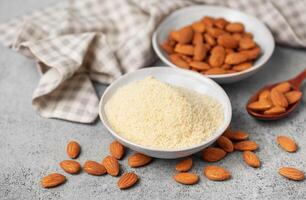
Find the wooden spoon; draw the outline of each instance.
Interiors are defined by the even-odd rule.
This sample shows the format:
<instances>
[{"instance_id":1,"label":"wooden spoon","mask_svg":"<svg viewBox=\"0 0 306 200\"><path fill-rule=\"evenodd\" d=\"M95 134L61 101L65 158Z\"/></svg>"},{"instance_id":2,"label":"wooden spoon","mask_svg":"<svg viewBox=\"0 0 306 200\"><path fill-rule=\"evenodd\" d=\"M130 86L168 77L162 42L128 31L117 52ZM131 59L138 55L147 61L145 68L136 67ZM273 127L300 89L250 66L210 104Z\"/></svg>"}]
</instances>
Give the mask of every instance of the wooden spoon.
<instances>
[{"instance_id":1,"label":"wooden spoon","mask_svg":"<svg viewBox=\"0 0 306 200\"><path fill-rule=\"evenodd\" d=\"M275 120L280 119L286 117L297 107L300 102L302 98L298 101L287 108L286 112L279 114L272 115L262 114L256 112L248 108L248 106L249 104L258 100L258 96L262 91L266 90L270 90L274 87L280 83L285 82L286 82L286 81L281 81L281 82L266 86L259 90L255 95L250 98L246 105L246 108L249 114L258 119L265 120ZM287 81L288 82L291 83L293 89L299 91L300 91L300 86L303 81L306 77L306 68L305 70L295 77L295 78L287 80Z\"/></svg>"}]
</instances>

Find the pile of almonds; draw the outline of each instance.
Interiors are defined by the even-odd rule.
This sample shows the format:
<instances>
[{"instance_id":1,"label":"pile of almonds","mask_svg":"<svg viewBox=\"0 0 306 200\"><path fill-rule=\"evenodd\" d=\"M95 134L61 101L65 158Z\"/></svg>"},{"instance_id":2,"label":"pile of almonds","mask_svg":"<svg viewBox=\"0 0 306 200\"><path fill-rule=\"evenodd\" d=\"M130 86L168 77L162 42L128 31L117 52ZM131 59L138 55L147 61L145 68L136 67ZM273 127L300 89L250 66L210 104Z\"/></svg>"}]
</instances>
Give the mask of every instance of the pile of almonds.
<instances>
[{"instance_id":1,"label":"pile of almonds","mask_svg":"<svg viewBox=\"0 0 306 200\"><path fill-rule=\"evenodd\" d=\"M250 135L242 131L235 131L228 128L221 137L216 141L216 145L207 148L202 151L202 159L207 163L216 162L222 160L226 155L235 151L241 151L243 152L242 156L245 163L251 167L255 168L259 168L261 164L260 160L254 152L258 149L258 144L254 141L248 140ZM111 155L107 156L100 162L89 160L84 163L83 170L90 175L99 176L106 174L106 173L115 177L120 175L120 165L119 161L124 157L125 151L125 147L117 141L113 141L110 145L109 149ZM192 158L188 157L177 163L175 168L177 172L174 177L174 180L179 183L186 185L191 185L195 184L199 181L199 177L197 174L189 172L193 166L193 162ZM224 181L230 179L231 175L230 171L221 166L213 165L209 165L203 168L203 175L213 181ZM66 181L66 177L64 175L57 173L52 173L42 178L41 183L42 187L46 188L50 188L58 186L62 184ZM135 185L138 181L138 176L133 172L129 172L122 174L117 183L118 187L121 189L126 189ZM152 158L143 154L135 153L128 158L128 165L133 168L143 167L152 161ZM279 170L279 174L291 180L299 181L304 179L304 172L292 167L281 167ZM81 170L81 165L76 160L65 160L60 162L60 166L66 173L73 174L78 174ZM281 148L290 153L296 152L297 146L293 139L286 136L278 136L277 141ZM75 141L70 141L67 146L67 155L72 159L76 159L79 155L81 148L79 144Z\"/></svg>"},{"instance_id":2,"label":"pile of almonds","mask_svg":"<svg viewBox=\"0 0 306 200\"><path fill-rule=\"evenodd\" d=\"M222 18L214 18L206 16L199 21L175 31L170 32L166 41L161 46L164 51L168 54L170 61L179 67L192 70L204 74L212 75L215 74L222 74L235 73L252 68L252 63L260 54L261 50L253 39L252 33L245 32L244 24L236 22L230 22Z\"/></svg>"},{"instance_id":3,"label":"pile of almonds","mask_svg":"<svg viewBox=\"0 0 306 200\"><path fill-rule=\"evenodd\" d=\"M269 91L268 89L263 91L259 93L258 97L255 101L248 104L248 108L260 114L269 115L274 115L284 113L292 105L299 101L302 96L301 92L293 89L291 84L288 82L284 82L277 85L271 89Z\"/></svg>"}]
</instances>

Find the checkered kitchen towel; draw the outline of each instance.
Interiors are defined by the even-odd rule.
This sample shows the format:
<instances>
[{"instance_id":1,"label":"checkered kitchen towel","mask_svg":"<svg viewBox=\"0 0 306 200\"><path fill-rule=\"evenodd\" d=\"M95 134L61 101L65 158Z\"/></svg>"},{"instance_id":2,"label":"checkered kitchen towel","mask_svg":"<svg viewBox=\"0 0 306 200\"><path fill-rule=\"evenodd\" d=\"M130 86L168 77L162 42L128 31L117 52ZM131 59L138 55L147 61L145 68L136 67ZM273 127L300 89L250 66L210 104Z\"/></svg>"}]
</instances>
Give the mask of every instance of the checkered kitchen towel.
<instances>
[{"instance_id":1,"label":"checkered kitchen towel","mask_svg":"<svg viewBox=\"0 0 306 200\"><path fill-rule=\"evenodd\" d=\"M277 42L293 46L306 47L306 0L196 0L185 1L181 0L68 0L56 5L10 21L0 25L0 41L5 45L27 56L36 60L42 76L34 93L32 102L34 107L43 117L56 118L85 123L93 122L98 114L98 98L92 85L92 81L104 83L109 83L123 74L151 64L155 58L151 45L151 37L154 30L160 21L171 12L180 8L195 4L215 4L229 7L240 10L256 16L268 25L276 38Z\"/></svg>"}]
</instances>

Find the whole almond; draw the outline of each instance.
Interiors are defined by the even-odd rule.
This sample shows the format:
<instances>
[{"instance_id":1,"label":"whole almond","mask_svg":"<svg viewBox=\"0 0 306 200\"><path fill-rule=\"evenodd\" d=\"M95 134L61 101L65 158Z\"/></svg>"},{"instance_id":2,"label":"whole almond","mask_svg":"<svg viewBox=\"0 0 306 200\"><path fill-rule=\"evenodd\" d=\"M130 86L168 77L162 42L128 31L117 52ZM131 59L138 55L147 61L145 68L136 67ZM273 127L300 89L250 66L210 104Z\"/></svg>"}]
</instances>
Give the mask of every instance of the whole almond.
<instances>
[{"instance_id":1,"label":"whole almond","mask_svg":"<svg viewBox=\"0 0 306 200\"><path fill-rule=\"evenodd\" d=\"M260 93L258 98L260 100L258 101L270 99L270 91L269 90L265 90L261 92Z\"/></svg>"},{"instance_id":2,"label":"whole almond","mask_svg":"<svg viewBox=\"0 0 306 200\"><path fill-rule=\"evenodd\" d=\"M211 51L211 54L209 58L209 62L210 66L215 67L222 67L220 66L224 63L225 55L225 51L224 47L220 46L218 46L214 47Z\"/></svg>"},{"instance_id":3,"label":"whole almond","mask_svg":"<svg viewBox=\"0 0 306 200\"><path fill-rule=\"evenodd\" d=\"M252 63L250 62L246 62L236 65L235 64L232 68L232 70L234 70L238 72L246 70L252 67Z\"/></svg>"},{"instance_id":4,"label":"whole almond","mask_svg":"<svg viewBox=\"0 0 306 200\"><path fill-rule=\"evenodd\" d=\"M181 44L177 44L175 47L174 51L181 54L188 55L194 55L194 47L193 45Z\"/></svg>"},{"instance_id":5,"label":"whole almond","mask_svg":"<svg viewBox=\"0 0 306 200\"><path fill-rule=\"evenodd\" d=\"M286 109L282 107L278 106L275 106L271 108L265 111L264 110L264 114L269 115L275 115L283 113L287 110Z\"/></svg>"},{"instance_id":6,"label":"whole almond","mask_svg":"<svg viewBox=\"0 0 306 200\"><path fill-rule=\"evenodd\" d=\"M193 45L195 45L199 43L203 43L203 39L204 39L202 34L199 32L195 32L192 42Z\"/></svg>"},{"instance_id":7,"label":"whole almond","mask_svg":"<svg viewBox=\"0 0 306 200\"><path fill-rule=\"evenodd\" d=\"M256 154L250 151L244 151L243 154L243 158L246 164L247 164L252 167L256 168L260 167L261 164L259 159Z\"/></svg>"},{"instance_id":8,"label":"whole almond","mask_svg":"<svg viewBox=\"0 0 306 200\"><path fill-rule=\"evenodd\" d=\"M256 45L256 44L252 38L248 37L242 37L242 38L239 42L239 48L243 50L246 50L251 49L257 46Z\"/></svg>"},{"instance_id":9,"label":"whole almond","mask_svg":"<svg viewBox=\"0 0 306 200\"><path fill-rule=\"evenodd\" d=\"M203 17L202 21L205 26L208 27L212 27L214 23L215 19L211 17L207 16Z\"/></svg>"},{"instance_id":10,"label":"whole almond","mask_svg":"<svg viewBox=\"0 0 306 200\"><path fill-rule=\"evenodd\" d=\"M83 167L84 171L88 173L89 174L93 175L100 176L106 173L107 172L105 168L102 164L99 163L94 161L89 160L87 161L86 161Z\"/></svg>"},{"instance_id":11,"label":"whole almond","mask_svg":"<svg viewBox=\"0 0 306 200\"><path fill-rule=\"evenodd\" d=\"M283 93L289 92L291 88L291 84L288 82L285 82L281 83L274 87L276 89L280 92Z\"/></svg>"},{"instance_id":12,"label":"whole almond","mask_svg":"<svg viewBox=\"0 0 306 200\"><path fill-rule=\"evenodd\" d=\"M237 53L231 53L227 55L226 54L225 62L226 64L235 65L245 62L249 59L248 58L244 53L239 52Z\"/></svg>"},{"instance_id":13,"label":"whole almond","mask_svg":"<svg viewBox=\"0 0 306 200\"><path fill-rule=\"evenodd\" d=\"M257 143L254 141L242 141L234 144L234 148L235 150L244 151L252 151L257 149L258 147Z\"/></svg>"},{"instance_id":14,"label":"whole almond","mask_svg":"<svg viewBox=\"0 0 306 200\"><path fill-rule=\"evenodd\" d=\"M136 153L132 155L128 158L128 163L130 167L135 167L133 168L140 167L144 166L151 162L152 158L143 154L139 153Z\"/></svg>"},{"instance_id":15,"label":"whole almond","mask_svg":"<svg viewBox=\"0 0 306 200\"><path fill-rule=\"evenodd\" d=\"M170 61L176 65L176 66L187 69L189 68L189 66L188 62L185 61L180 54L171 54L169 57Z\"/></svg>"},{"instance_id":16,"label":"whole almond","mask_svg":"<svg viewBox=\"0 0 306 200\"><path fill-rule=\"evenodd\" d=\"M282 135L277 137L277 141L281 148L288 152L295 152L297 151L297 147L296 143L292 138Z\"/></svg>"},{"instance_id":17,"label":"whole almond","mask_svg":"<svg viewBox=\"0 0 306 200\"><path fill-rule=\"evenodd\" d=\"M161 48L165 51L167 52L165 53L172 54L174 53L174 48L169 44L168 40L166 41L165 42L161 44Z\"/></svg>"},{"instance_id":18,"label":"whole almond","mask_svg":"<svg viewBox=\"0 0 306 200\"><path fill-rule=\"evenodd\" d=\"M207 43L212 46L215 46L216 45L216 41L215 40L212 36L208 34L204 34L204 36L206 43Z\"/></svg>"},{"instance_id":19,"label":"whole almond","mask_svg":"<svg viewBox=\"0 0 306 200\"><path fill-rule=\"evenodd\" d=\"M230 22L227 21L223 18L219 18L215 20L214 21L214 25L219 28L222 29L226 28L224 27Z\"/></svg>"},{"instance_id":20,"label":"whole almond","mask_svg":"<svg viewBox=\"0 0 306 200\"><path fill-rule=\"evenodd\" d=\"M227 48L232 49L237 47L238 46L238 42L237 41L234 37L229 34L223 34L219 36L217 40L218 44L224 47L225 48Z\"/></svg>"},{"instance_id":21,"label":"whole almond","mask_svg":"<svg viewBox=\"0 0 306 200\"><path fill-rule=\"evenodd\" d=\"M67 146L66 151L68 156L73 159L77 158L80 153L81 148L79 144L77 143L79 142L74 141L70 141Z\"/></svg>"},{"instance_id":22,"label":"whole almond","mask_svg":"<svg viewBox=\"0 0 306 200\"><path fill-rule=\"evenodd\" d=\"M238 141L247 140L249 138L249 134L246 133L242 131L236 130L237 131L229 129L228 129L223 133L223 137L224 136L231 140Z\"/></svg>"},{"instance_id":23,"label":"whole almond","mask_svg":"<svg viewBox=\"0 0 306 200\"><path fill-rule=\"evenodd\" d=\"M195 44L194 50L194 54L193 59L195 61L201 61L205 59L206 57L207 51L206 46L202 43L199 43Z\"/></svg>"},{"instance_id":24,"label":"whole almond","mask_svg":"<svg viewBox=\"0 0 306 200\"><path fill-rule=\"evenodd\" d=\"M124 153L124 146L120 143L117 141L113 141L110 145L109 149L112 156L116 157L115 158L120 160L123 157Z\"/></svg>"},{"instance_id":25,"label":"whole almond","mask_svg":"<svg viewBox=\"0 0 306 200\"><path fill-rule=\"evenodd\" d=\"M50 188L58 186L62 184L66 181L66 177L64 175L57 173L53 173L51 174L50 174L42 178L41 182L41 186L44 188Z\"/></svg>"},{"instance_id":26,"label":"whole almond","mask_svg":"<svg viewBox=\"0 0 306 200\"><path fill-rule=\"evenodd\" d=\"M196 61L192 61L191 63L190 61L190 65L193 69L194 68L198 70L206 70L210 69L210 66L205 62Z\"/></svg>"},{"instance_id":27,"label":"whole almond","mask_svg":"<svg viewBox=\"0 0 306 200\"><path fill-rule=\"evenodd\" d=\"M223 149L215 147L209 147L205 149L202 152L202 156L203 160L207 161L208 162L216 162L222 159L226 156L226 152Z\"/></svg>"},{"instance_id":28,"label":"whole almond","mask_svg":"<svg viewBox=\"0 0 306 200\"><path fill-rule=\"evenodd\" d=\"M231 175L229 171L224 168L217 166L206 166L203 171L205 176L209 179L211 180L218 181L224 181L230 179Z\"/></svg>"},{"instance_id":29,"label":"whole almond","mask_svg":"<svg viewBox=\"0 0 306 200\"><path fill-rule=\"evenodd\" d=\"M261 52L260 48L256 47L250 50L248 50L240 51L241 55L242 53L246 58L247 60L251 60L255 59L259 56Z\"/></svg>"},{"instance_id":30,"label":"whole almond","mask_svg":"<svg viewBox=\"0 0 306 200\"><path fill-rule=\"evenodd\" d=\"M221 68L212 68L208 69L208 70L204 72L204 74L209 75L214 75L223 74L227 73L227 71Z\"/></svg>"},{"instance_id":31,"label":"whole almond","mask_svg":"<svg viewBox=\"0 0 306 200\"><path fill-rule=\"evenodd\" d=\"M65 160L61 162L60 163L60 167L66 172L71 174L75 174L79 173L81 169L81 165L76 161L72 160Z\"/></svg>"},{"instance_id":32,"label":"whole almond","mask_svg":"<svg viewBox=\"0 0 306 200\"><path fill-rule=\"evenodd\" d=\"M138 179L138 177L135 173L131 172L127 173L126 173L122 175L118 181L118 183L117 184L120 189L125 189L129 188L133 186L137 183Z\"/></svg>"},{"instance_id":33,"label":"whole almond","mask_svg":"<svg viewBox=\"0 0 306 200\"><path fill-rule=\"evenodd\" d=\"M286 98L283 93L282 93L278 90L274 88L271 91L270 96L272 103L276 106L284 107L284 108L288 107L288 102Z\"/></svg>"},{"instance_id":34,"label":"whole almond","mask_svg":"<svg viewBox=\"0 0 306 200\"><path fill-rule=\"evenodd\" d=\"M204 32L206 28L205 27L204 23L201 21L199 21L194 23L193 22L192 27L195 32L202 33Z\"/></svg>"},{"instance_id":35,"label":"whole almond","mask_svg":"<svg viewBox=\"0 0 306 200\"><path fill-rule=\"evenodd\" d=\"M181 172L183 173L179 173L174 176L175 181L182 184L188 185L192 185L197 183L199 179L198 175L197 175L193 173Z\"/></svg>"},{"instance_id":36,"label":"whole almond","mask_svg":"<svg viewBox=\"0 0 306 200\"><path fill-rule=\"evenodd\" d=\"M181 160L178 164L177 162L175 169L176 167L176 170L180 172L184 172L188 171L192 168L193 162L191 158L186 158L188 159Z\"/></svg>"},{"instance_id":37,"label":"whole almond","mask_svg":"<svg viewBox=\"0 0 306 200\"><path fill-rule=\"evenodd\" d=\"M191 26L187 26L185 27L184 27L177 31L178 33L176 40L181 44L186 44L191 42L193 37L194 32Z\"/></svg>"},{"instance_id":38,"label":"whole almond","mask_svg":"<svg viewBox=\"0 0 306 200\"><path fill-rule=\"evenodd\" d=\"M117 159L113 156L108 156L103 159L102 163L106 170L108 174L112 175L113 176L118 176L120 169L119 163Z\"/></svg>"},{"instance_id":39,"label":"whole almond","mask_svg":"<svg viewBox=\"0 0 306 200\"><path fill-rule=\"evenodd\" d=\"M225 27L226 31L234 33L239 33L244 32L244 25L241 23L230 23Z\"/></svg>"},{"instance_id":40,"label":"whole almond","mask_svg":"<svg viewBox=\"0 0 306 200\"><path fill-rule=\"evenodd\" d=\"M217 143L224 151L229 152L233 152L234 148L233 143L228 138L224 136L220 136L217 141Z\"/></svg>"},{"instance_id":41,"label":"whole almond","mask_svg":"<svg viewBox=\"0 0 306 200\"><path fill-rule=\"evenodd\" d=\"M251 102L252 103L248 104L248 108L255 111L264 111L269 109L272 108L273 105L272 105L271 101L266 99L263 99L259 101Z\"/></svg>"},{"instance_id":42,"label":"whole almond","mask_svg":"<svg viewBox=\"0 0 306 200\"><path fill-rule=\"evenodd\" d=\"M207 33L212 36L212 37L217 38L225 33L222 29L210 27L207 28Z\"/></svg>"},{"instance_id":43,"label":"whole almond","mask_svg":"<svg viewBox=\"0 0 306 200\"><path fill-rule=\"evenodd\" d=\"M279 169L279 174L291 180L299 181L304 180L305 176L303 171L297 169L292 167L283 167Z\"/></svg>"},{"instance_id":44,"label":"whole almond","mask_svg":"<svg viewBox=\"0 0 306 200\"><path fill-rule=\"evenodd\" d=\"M291 91L286 93L285 92L285 96L287 100L290 105L295 103L299 101L300 100L302 96L302 92L298 91Z\"/></svg>"}]
</instances>

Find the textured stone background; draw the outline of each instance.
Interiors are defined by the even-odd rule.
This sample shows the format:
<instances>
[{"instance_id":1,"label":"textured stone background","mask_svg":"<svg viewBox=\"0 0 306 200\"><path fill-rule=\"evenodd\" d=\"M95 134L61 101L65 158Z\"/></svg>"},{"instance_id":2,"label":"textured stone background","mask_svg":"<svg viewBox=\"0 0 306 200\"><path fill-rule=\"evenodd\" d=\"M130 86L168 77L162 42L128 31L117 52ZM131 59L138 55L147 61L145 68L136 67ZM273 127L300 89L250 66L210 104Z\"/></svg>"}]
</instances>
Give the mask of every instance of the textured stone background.
<instances>
[{"instance_id":1,"label":"textured stone background","mask_svg":"<svg viewBox=\"0 0 306 200\"><path fill-rule=\"evenodd\" d=\"M217 164L228 168L232 173L233 178L225 182L216 182L208 181L202 174L202 169L207 164L199 160L198 155L194 156L195 165L192 171L200 175L200 183L194 186L183 186L176 183L172 180L176 160L155 160L149 166L134 170L139 175L141 180L137 186L127 191L121 191L116 187L117 179L109 176L97 177L90 176L84 173L75 176L67 175L68 180L66 184L60 187L48 190L42 189L39 184L40 178L53 171L62 172L58 165L61 160L66 159L65 148L67 141L74 139L80 142L83 150L79 160L82 164L87 158L99 161L108 154L108 144L113 140L99 121L92 125L84 125L57 120L44 119L37 115L31 106L31 95L39 79L34 62L0 45L0 200L28 199L168 199L306 199L306 182L297 182L289 181L278 175L278 168L285 165L294 166L306 171L306 120L305 95L298 111L286 119L275 122L266 122L256 121L247 114L244 107L248 97L263 85L289 78L306 68L306 51L277 46L274 55L264 69L251 78L235 84L223 86L229 95L233 106L233 127L249 132L252 138L260 144L260 148L257 152L262 161L262 166L259 170L248 167L243 163L240 153L233 153ZM1 0L0 5L0 22L60 0L43 1L39 0ZM297 153L290 154L280 150L275 142L275 137L279 134L286 134L296 139L300 148ZM104 92L105 86L98 85L97 89L100 95ZM123 171L130 170L127 166L127 159L123 159ZM303 87L303 91L306 92L306 82Z\"/></svg>"}]
</instances>

